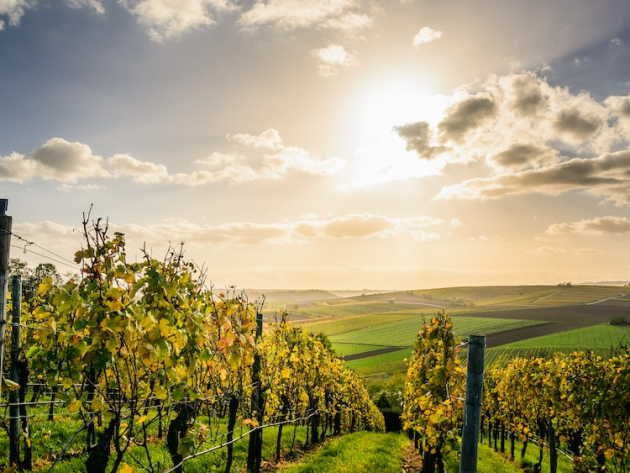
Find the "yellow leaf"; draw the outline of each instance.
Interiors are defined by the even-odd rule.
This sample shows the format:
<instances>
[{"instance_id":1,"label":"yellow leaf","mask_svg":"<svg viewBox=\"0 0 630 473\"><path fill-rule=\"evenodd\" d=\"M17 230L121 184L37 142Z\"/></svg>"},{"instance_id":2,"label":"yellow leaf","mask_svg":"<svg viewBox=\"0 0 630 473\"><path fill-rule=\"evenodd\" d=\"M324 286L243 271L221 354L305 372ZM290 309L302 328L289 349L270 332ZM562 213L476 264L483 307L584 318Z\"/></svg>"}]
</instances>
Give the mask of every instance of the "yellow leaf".
<instances>
[{"instance_id":1,"label":"yellow leaf","mask_svg":"<svg viewBox=\"0 0 630 473\"><path fill-rule=\"evenodd\" d=\"M135 469L127 464L123 464L119 471L121 473L134 473L135 471Z\"/></svg>"},{"instance_id":2,"label":"yellow leaf","mask_svg":"<svg viewBox=\"0 0 630 473\"><path fill-rule=\"evenodd\" d=\"M18 383L17 383L9 379L2 377L2 389L7 389L11 391L19 390L20 386Z\"/></svg>"},{"instance_id":3,"label":"yellow leaf","mask_svg":"<svg viewBox=\"0 0 630 473\"><path fill-rule=\"evenodd\" d=\"M72 413L77 411L82 405L82 401L80 400L73 400L70 404L68 408L69 412Z\"/></svg>"},{"instance_id":4,"label":"yellow leaf","mask_svg":"<svg viewBox=\"0 0 630 473\"><path fill-rule=\"evenodd\" d=\"M167 396L167 391L163 386L159 385L158 385L155 390L155 394L157 399L161 400L165 400Z\"/></svg>"}]
</instances>

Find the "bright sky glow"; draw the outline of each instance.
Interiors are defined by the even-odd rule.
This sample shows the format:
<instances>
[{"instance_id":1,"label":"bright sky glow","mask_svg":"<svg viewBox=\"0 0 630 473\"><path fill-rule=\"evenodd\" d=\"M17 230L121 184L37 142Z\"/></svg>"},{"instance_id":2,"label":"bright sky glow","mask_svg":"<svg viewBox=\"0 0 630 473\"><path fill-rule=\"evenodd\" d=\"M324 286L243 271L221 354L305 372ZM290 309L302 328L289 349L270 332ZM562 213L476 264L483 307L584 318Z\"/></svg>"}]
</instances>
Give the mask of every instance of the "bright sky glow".
<instances>
[{"instance_id":1,"label":"bright sky glow","mask_svg":"<svg viewBox=\"0 0 630 473\"><path fill-rule=\"evenodd\" d=\"M209 279L218 287L230 285L247 288L413 289L440 286L608 281L629 281L630 175L630 8L626 0L606 0L606 5L588 0L515 0L374 2L370 0L255 0L247 3L230 0L63 0L59 2L0 0L0 197L8 198L15 234L71 261L82 242L78 239L82 216L93 205L93 216L109 218L111 229L126 233L130 258L138 257L144 243L159 258L171 244L185 241L186 255L207 267ZM35 264L49 259L31 252L36 248L14 238L12 254ZM75 269L58 263L62 271Z\"/></svg>"}]
</instances>

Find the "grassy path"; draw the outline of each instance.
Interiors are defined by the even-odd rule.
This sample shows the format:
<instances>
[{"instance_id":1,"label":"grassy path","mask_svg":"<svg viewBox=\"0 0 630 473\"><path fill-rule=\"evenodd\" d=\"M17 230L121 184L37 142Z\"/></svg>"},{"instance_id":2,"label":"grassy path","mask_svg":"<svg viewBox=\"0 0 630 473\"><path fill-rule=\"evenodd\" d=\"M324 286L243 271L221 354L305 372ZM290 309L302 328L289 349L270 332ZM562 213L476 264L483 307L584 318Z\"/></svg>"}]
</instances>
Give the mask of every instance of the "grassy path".
<instances>
[{"instance_id":1,"label":"grassy path","mask_svg":"<svg viewBox=\"0 0 630 473\"><path fill-rule=\"evenodd\" d=\"M317 451L306 456L297 464L282 470L283 472L298 473L328 473L332 472L347 473L373 472L384 473L400 473L403 467L402 458L402 448L409 443L404 435L392 433L384 434L369 432L357 432L332 439Z\"/></svg>"},{"instance_id":2,"label":"grassy path","mask_svg":"<svg viewBox=\"0 0 630 473\"><path fill-rule=\"evenodd\" d=\"M409 454L412 444L403 433L389 433L357 432L329 440L322 448L303 457L299 462L281 470L285 473L394 473L408 472L412 473L420 471L420 464L417 459L410 464L405 464L403 457ZM478 473L522 473L523 470L510 463L508 459L493 452L491 448L479 444ZM453 453L446 461L446 471L455 473L459 471L457 455Z\"/></svg>"}]
</instances>

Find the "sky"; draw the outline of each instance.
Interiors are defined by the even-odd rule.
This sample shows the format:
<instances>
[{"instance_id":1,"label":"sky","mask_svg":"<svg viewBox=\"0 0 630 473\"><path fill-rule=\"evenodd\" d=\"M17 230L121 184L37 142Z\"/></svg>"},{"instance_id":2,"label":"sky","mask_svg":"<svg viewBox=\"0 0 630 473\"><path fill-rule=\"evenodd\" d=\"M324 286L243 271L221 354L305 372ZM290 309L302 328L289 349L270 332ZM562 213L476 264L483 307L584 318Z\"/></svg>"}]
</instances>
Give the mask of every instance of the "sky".
<instances>
[{"instance_id":1,"label":"sky","mask_svg":"<svg viewBox=\"0 0 630 473\"><path fill-rule=\"evenodd\" d=\"M34 264L52 261L62 273L77 271L70 261L82 245L83 215L108 221L110 233L125 233L129 261L142 259L143 249L159 260L184 241L185 257L205 268L208 281L217 288L364 289L410 290L437 287L630 281L630 3L626 0L318 0L0 0L0 198L9 199L8 214L13 217L12 255Z\"/></svg>"}]
</instances>

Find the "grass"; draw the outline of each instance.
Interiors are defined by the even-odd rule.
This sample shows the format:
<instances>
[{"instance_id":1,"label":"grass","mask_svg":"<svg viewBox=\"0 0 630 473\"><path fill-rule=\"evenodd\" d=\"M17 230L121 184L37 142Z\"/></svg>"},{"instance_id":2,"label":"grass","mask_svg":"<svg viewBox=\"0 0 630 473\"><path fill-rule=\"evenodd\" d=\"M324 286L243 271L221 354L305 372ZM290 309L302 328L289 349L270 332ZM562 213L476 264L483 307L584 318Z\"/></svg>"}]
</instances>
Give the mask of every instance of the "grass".
<instances>
[{"instance_id":1,"label":"grass","mask_svg":"<svg viewBox=\"0 0 630 473\"><path fill-rule=\"evenodd\" d=\"M524 468L515 471L533 471L533 466L538 462L539 454L539 447L531 442L528 445L525 456L522 460L520 456L523 444L518 438L515 442L515 463ZM480 458L480 464L482 461L482 456L481 451L485 451L484 457L488 455L492 458L500 458L510 463L509 456L509 440L506 439L505 447L506 453L502 454L494 452L493 448L488 446L488 442L486 437L483 444L479 444ZM563 455L558 452L557 473L573 473L573 464L572 460ZM542 467L541 471L546 472L550 471L549 455L549 451L546 447L543 451ZM483 460L485 464L487 460ZM483 471L480 468L479 472Z\"/></svg>"},{"instance_id":2,"label":"grass","mask_svg":"<svg viewBox=\"0 0 630 473\"><path fill-rule=\"evenodd\" d=\"M32 438L33 452L33 472L43 473L49 470L54 460L54 456L60 453L82 424L74 415L70 416L59 414L55 415L55 420L51 423L43 414L43 408L29 410L29 414L39 414L30 419L29 426ZM85 431L82 431L66 452L69 457L59 462L54 469L54 473L81 473L86 471L85 465L86 457L84 452L86 441ZM186 463L184 470L189 473L224 472L227 454L225 447L218 450L193 459ZM163 439L153 437L149 447L152 463L162 465L156 470L163 471L171 467L172 463ZM278 427L268 427L263 430L263 459L269 460L274 457ZM234 443L234 463L233 471L239 471L245 468L248 448L248 436ZM137 462L131 459L131 455L138 460L146 462L146 454L141 447L130 448L123 461L137 468ZM290 425L283 428L282 447L284 454L290 451L293 441L294 427ZM295 447L299 448L304 444L306 432L305 426L298 426L295 431L296 435ZM220 434L217 439L214 433L199 450L207 449L219 444L225 439ZM7 452L4 462L0 462L0 471L8 459L8 439L6 434L0 436L0 451ZM111 470L113 463L113 454L110 458L107 471ZM248 432L248 428L244 426L242 433ZM234 436L241 435L240 429ZM207 418L199 418L205 423Z\"/></svg>"},{"instance_id":3,"label":"grass","mask_svg":"<svg viewBox=\"0 0 630 473\"><path fill-rule=\"evenodd\" d=\"M606 349L615 348L621 344L630 345L630 327L626 326L613 326L606 324L577 329L565 332L528 339L506 345L506 347L515 348L524 348L541 347L557 349L561 351L580 349L579 347L585 347L589 349Z\"/></svg>"},{"instance_id":4,"label":"grass","mask_svg":"<svg viewBox=\"0 0 630 473\"><path fill-rule=\"evenodd\" d=\"M418 317L399 320L388 324L382 324L361 329L336 334L329 337L332 343L339 342L361 344L370 344L386 346L397 346L412 347L415 340L423 319L422 317ZM492 333L515 328L533 325L540 322L520 319L509 319L457 316L453 317L455 335L466 339L471 333Z\"/></svg>"},{"instance_id":5,"label":"grass","mask_svg":"<svg viewBox=\"0 0 630 473\"><path fill-rule=\"evenodd\" d=\"M318 473L341 472L371 473L376 472L383 473L404 471L402 461L403 451L411 447L411 443L403 433L395 433L381 434L366 432L359 432L330 440L319 450L304 457L297 463L281 470L287 473ZM478 445L478 455L477 472L482 473L521 473L524 471L514 464L505 456L495 452L492 448L485 445ZM450 473L457 473L459 469L459 456L454 451L446 460L446 471ZM525 460L530 461L530 455L537 454L537 450L530 448ZM559 469L558 473L567 473L571 470ZM566 462L561 465L566 468Z\"/></svg>"},{"instance_id":6,"label":"grass","mask_svg":"<svg viewBox=\"0 0 630 473\"><path fill-rule=\"evenodd\" d=\"M626 326L613 326L606 324L602 324L524 340L499 347L491 348L486 351L485 364L490 366L507 362L517 357L529 358L534 357L548 358L559 352L566 353L589 350L598 355L605 357L609 356L613 350L621 345L630 346L630 328Z\"/></svg>"},{"instance_id":7,"label":"grass","mask_svg":"<svg viewBox=\"0 0 630 473\"><path fill-rule=\"evenodd\" d=\"M407 348L400 350L380 355L377 355L359 359L346 362L347 366L355 371L359 371L364 368L368 368L392 363L401 361L404 363L405 358L410 358L412 354L411 348Z\"/></svg>"},{"instance_id":8,"label":"grass","mask_svg":"<svg viewBox=\"0 0 630 473\"><path fill-rule=\"evenodd\" d=\"M370 432L358 432L335 438L326 443L320 450L309 455L297 464L282 470L288 473L320 473L339 472L358 473L362 472L397 473L402 472L402 448L409 442L404 435L394 433L382 434Z\"/></svg>"},{"instance_id":9,"label":"grass","mask_svg":"<svg viewBox=\"0 0 630 473\"><path fill-rule=\"evenodd\" d=\"M363 344L358 344L346 343L340 342L342 343L334 343L333 347L335 351L338 356L345 356L363 353L382 348L382 346L369 345Z\"/></svg>"},{"instance_id":10,"label":"grass","mask_svg":"<svg viewBox=\"0 0 630 473\"><path fill-rule=\"evenodd\" d=\"M418 315L413 313L404 313L400 314L389 314L385 315L377 314L353 316L349 316L332 321L321 321L302 323L301 326L315 332L322 332L329 336L361 329L373 326L383 325L404 320L417 320Z\"/></svg>"},{"instance_id":11,"label":"grass","mask_svg":"<svg viewBox=\"0 0 630 473\"><path fill-rule=\"evenodd\" d=\"M413 293L419 296L446 302L453 301L467 301L477 306L487 307L491 306L504 307L543 306L570 305L592 302L610 297L618 296L625 289L621 287L599 286L576 286L570 287L548 286L487 286L485 287L467 287L447 288L413 291Z\"/></svg>"},{"instance_id":12,"label":"grass","mask_svg":"<svg viewBox=\"0 0 630 473\"><path fill-rule=\"evenodd\" d=\"M313 307L306 309L296 311L296 314L314 317L342 317L354 315L379 314L388 314L407 311L408 312L415 312L420 310L417 306L409 304L400 303L390 304L386 302L352 302L354 303Z\"/></svg>"}]
</instances>

